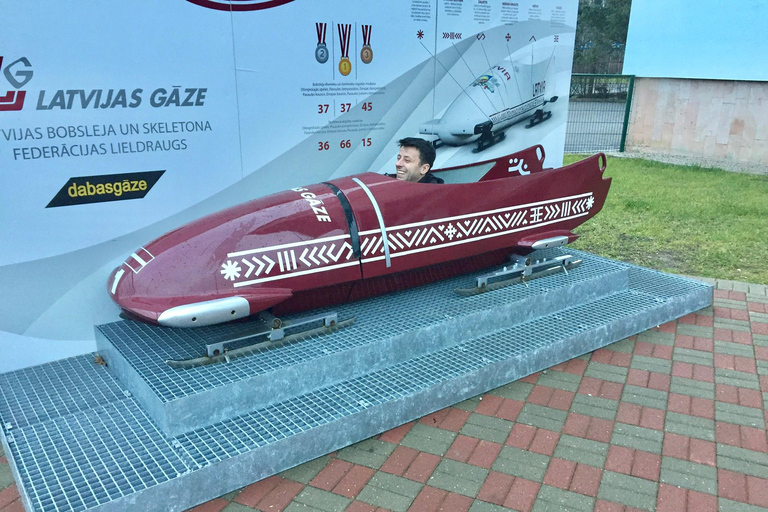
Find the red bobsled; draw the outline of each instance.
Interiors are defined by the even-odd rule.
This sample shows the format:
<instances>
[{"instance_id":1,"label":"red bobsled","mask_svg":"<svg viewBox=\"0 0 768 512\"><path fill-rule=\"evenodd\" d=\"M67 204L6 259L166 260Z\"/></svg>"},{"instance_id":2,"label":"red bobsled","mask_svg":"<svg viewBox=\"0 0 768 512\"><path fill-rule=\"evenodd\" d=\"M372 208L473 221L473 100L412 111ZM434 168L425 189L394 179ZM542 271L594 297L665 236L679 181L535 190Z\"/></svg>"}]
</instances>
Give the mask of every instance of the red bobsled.
<instances>
[{"instance_id":1,"label":"red bobsled","mask_svg":"<svg viewBox=\"0 0 768 512\"><path fill-rule=\"evenodd\" d=\"M539 145L508 156L464 166L432 171L445 179L446 185L409 183L372 172L293 189L254 200L205 217L174 230L139 249L109 275L108 292L122 309L147 321L177 327L209 325L240 318L272 308L274 314L284 314L364 298L504 263L510 253L526 254L536 249L571 242L578 237L571 231L602 209L611 181L602 177L606 156L599 154L560 169L543 169L544 151ZM450 183L473 173L480 176L471 183Z\"/></svg>"}]
</instances>

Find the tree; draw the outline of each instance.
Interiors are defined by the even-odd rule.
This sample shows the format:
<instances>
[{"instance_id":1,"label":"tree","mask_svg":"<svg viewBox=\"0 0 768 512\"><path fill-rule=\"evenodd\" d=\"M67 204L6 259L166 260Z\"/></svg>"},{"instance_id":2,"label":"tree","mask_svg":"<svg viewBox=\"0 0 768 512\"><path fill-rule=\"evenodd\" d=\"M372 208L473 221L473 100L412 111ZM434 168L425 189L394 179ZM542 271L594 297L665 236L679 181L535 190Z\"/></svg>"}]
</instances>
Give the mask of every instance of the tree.
<instances>
[{"instance_id":1,"label":"tree","mask_svg":"<svg viewBox=\"0 0 768 512\"><path fill-rule=\"evenodd\" d=\"M620 73L623 61L629 18L631 0L582 0L579 5L574 54L574 72L599 73Z\"/></svg>"}]
</instances>

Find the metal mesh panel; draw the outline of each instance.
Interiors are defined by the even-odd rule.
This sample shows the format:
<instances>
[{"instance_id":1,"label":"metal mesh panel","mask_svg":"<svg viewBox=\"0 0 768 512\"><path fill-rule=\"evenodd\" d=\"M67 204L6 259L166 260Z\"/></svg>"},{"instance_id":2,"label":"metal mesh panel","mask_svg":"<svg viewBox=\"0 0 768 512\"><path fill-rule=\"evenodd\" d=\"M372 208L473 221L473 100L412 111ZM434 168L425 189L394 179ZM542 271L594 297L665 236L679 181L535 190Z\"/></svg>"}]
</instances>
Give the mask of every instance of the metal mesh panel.
<instances>
[{"instance_id":1,"label":"metal mesh panel","mask_svg":"<svg viewBox=\"0 0 768 512\"><path fill-rule=\"evenodd\" d=\"M703 282L666 273L631 264L604 258L580 251L570 250L571 254L598 260L620 266L629 270L629 288L635 290L654 295L664 299L688 294L695 290L700 290L711 286Z\"/></svg>"},{"instance_id":2,"label":"metal mesh panel","mask_svg":"<svg viewBox=\"0 0 768 512\"><path fill-rule=\"evenodd\" d=\"M474 285L474 275L461 276L402 292L389 294L359 302L334 307L340 318L357 317L354 326L326 336L312 338L274 348L257 349L253 354L227 363L182 370L174 370L164 362L168 359L186 359L203 355L206 341L240 334L249 328L249 324L228 324L197 329L172 329L130 321L119 322L98 327L127 360L163 403L255 376L271 372L319 357L340 352L375 342L384 334L389 337L430 325L437 325L449 318L484 310L502 304L520 300L566 284L573 285L622 268L609 260L585 258L583 264L566 275L560 274L534 280L527 286L512 286L472 297L460 297L453 292L454 288L468 288ZM534 257L550 257L566 253L561 249L536 252ZM406 302L410 304L420 304L418 308L402 306Z\"/></svg>"},{"instance_id":3,"label":"metal mesh panel","mask_svg":"<svg viewBox=\"0 0 768 512\"><path fill-rule=\"evenodd\" d=\"M12 431L8 436L12 456L15 461L30 503L39 511L82 511L129 495L185 474L189 469L133 400L125 399L93 410L79 412Z\"/></svg>"},{"instance_id":4,"label":"metal mesh panel","mask_svg":"<svg viewBox=\"0 0 768 512\"><path fill-rule=\"evenodd\" d=\"M435 353L429 354L335 385L208 427L176 437L199 468L299 433L319 425L323 425L386 402L402 398L497 362L524 356L552 344L553 340L561 340L604 325L642 310L658 306L656 298L646 294L628 291L590 303L567 309L553 316L541 318L521 325L512 330L502 330Z\"/></svg>"},{"instance_id":5,"label":"metal mesh panel","mask_svg":"<svg viewBox=\"0 0 768 512\"><path fill-rule=\"evenodd\" d=\"M630 88L630 77L614 75L584 75L574 74L571 78L571 96L569 102L569 112L566 133L565 152L580 153L602 151L620 151L627 112L626 105Z\"/></svg>"},{"instance_id":6,"label":"metal mesh panel","mask_svg":"<svg viewBox=\"0 0 768 512\"><path fill-rule=\"evenodd\" d=\"M119 400L124 397L116 382L106 369L93 363L93 356L80 356L18 371L0 374L0 419L6 427L18 428L37 423L66 414L90 409L96 406Z\"/></svg>"}]
</instances>

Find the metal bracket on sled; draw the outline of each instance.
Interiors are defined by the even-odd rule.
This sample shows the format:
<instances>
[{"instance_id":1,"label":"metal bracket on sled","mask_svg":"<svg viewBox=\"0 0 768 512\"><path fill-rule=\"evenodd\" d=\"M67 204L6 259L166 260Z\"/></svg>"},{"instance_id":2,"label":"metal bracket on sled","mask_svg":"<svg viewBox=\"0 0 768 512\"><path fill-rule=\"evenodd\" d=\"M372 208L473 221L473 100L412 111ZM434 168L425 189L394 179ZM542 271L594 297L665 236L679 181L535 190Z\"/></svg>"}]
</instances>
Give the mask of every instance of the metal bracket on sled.
<instances>
[{"instance_id":1,"label":"metal bracket on sled","mask_svg":"<svg viewBox=\"0 0 768 512\"><path fill-rule=\"evenodd\" d=\"M505 139L505 132L501 130L494 132L492 131L493 127L493 122L489 120L483 123L476 125L474 129L474 134L479 134L480 136L477 141L477 146L471 150L474 153L478 153L500 142Z\"/></svg>"},{"instance_id":2,"label":"metal bracket on sled","mask_svg":"<svg viewBox=\"0 0 768 512\"><path fill-rule=\"evenodd\" d=\"M542 109L537 109L534 114L530 117L528 122L525 126L525 128L530 128L543 122L549 119L552 115L552 111L546 111Z\"/></svg>"},{"instance_id":3,"label":"metal bracket on sled","mask_svg":"<svg viewBox=\"0 0 768 512\"><path fill-rule=\"evenodd\" d=\"M267 324L267 329L263 331L237 338L206 344L207 356L213 357L224 353L228 346L233 345L239 346L246 340L250 348L255 348L255 344L274 342L284 339L287 335L305 331L317 327L331 327L338 322L337 312L332 312L295 319L285 324L278 318L265 311L259 314L259 318Z\"/></svg>"},{"instance_id":4,"label":"metal bracket on sled","mask_svg":"<svg viewBox=\"0 0 768 512\"><path fill-rule=\"evenodd\" d=\"M304 338L315 335L328 334L353 324L355 317L339 321L337 312L328 312L321 314L290 319L285 322L267 312L260 312L259 319L264 323L264 327L257 331L246 335L206 344L207 355L189 360L168 360L167 362L171 367L179 369L187 369L210 364L227 361L250 353L254 350Z\"/></svg>"},{"instance_id":5,"label":"metal bracket on sled","mask_svg":"<svg viewBox=\"0 0 768 512\"><path fill-rule=\"evenodd\" d=\"M458 295L469 296L497 289L522 282L527 285L527 281L561 272L565 272L581 264L582 260L570 255L564 255L553 258L545 258L533 261L529 257L512 254L509 259L513 264L491 273L477 276L475 288L454 290Z\"/></svg>"}]
</instances>

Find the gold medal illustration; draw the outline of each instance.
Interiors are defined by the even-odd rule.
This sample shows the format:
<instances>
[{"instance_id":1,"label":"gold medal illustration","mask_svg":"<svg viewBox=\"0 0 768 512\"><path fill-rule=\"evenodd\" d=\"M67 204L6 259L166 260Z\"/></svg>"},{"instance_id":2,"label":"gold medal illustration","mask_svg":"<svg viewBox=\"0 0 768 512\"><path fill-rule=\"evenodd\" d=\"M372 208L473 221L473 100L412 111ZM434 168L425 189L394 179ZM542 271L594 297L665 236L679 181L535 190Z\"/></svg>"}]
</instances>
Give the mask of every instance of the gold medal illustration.
<instances>
[{"instance_id":1,"label":"gold medal illustration","mask_svg":"<svg viewBox=\"0 0 768 512\"><path fill-rule=\"evenodd\" d=\"M338 68L341 74L345 76L349 75L351 71L351 63L348 57L342 57L339 63Z\"/></svg>"},{"instance_id":2,"label":"gold medal illustration","mask_svg":"<svg viewBox=\"0 0 768 512\"><path fill-rule=\"evenodd\" d=\"M341 53L341 57L338 68L343 77L349 75L352 69L352 65L349 59L349 47L352 28L352 24L337 24L338 30Z\"/></svg>"}]
</instances>

